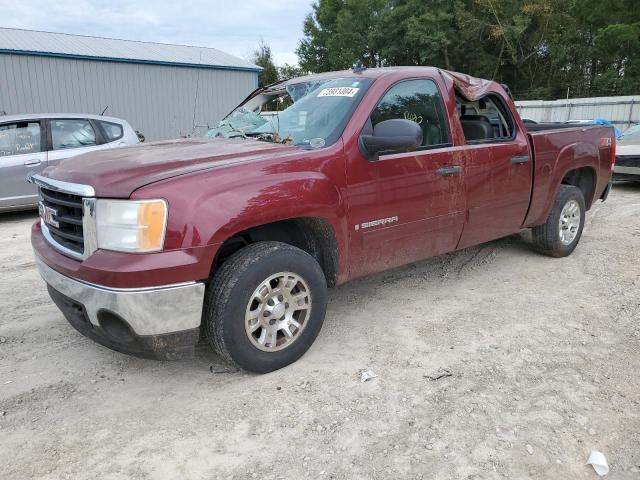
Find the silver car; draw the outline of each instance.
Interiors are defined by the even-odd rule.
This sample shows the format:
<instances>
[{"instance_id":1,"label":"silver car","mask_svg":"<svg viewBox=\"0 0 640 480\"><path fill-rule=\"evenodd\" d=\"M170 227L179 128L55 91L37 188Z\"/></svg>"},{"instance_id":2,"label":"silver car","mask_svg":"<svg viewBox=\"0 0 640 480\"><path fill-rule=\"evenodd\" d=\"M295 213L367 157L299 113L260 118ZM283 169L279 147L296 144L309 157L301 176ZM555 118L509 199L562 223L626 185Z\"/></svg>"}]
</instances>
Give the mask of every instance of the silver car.
<instances>
[{"instance_id":1,"label":"silver car","mask_svg":"<svg viewBox=\"0 0 640 480\"><path fill-rule=\"evenodd\" d=\"M27 209L38 205L37 187L27 182L27 177L33 173L39 173L45 168L67 158L92 151L140 143L137 135L128 122L120 119L98 115L76 114L33 114L23 115L0 116L0 211Z\"/></svg>"},{"instance_id":2,"label":"silver car","mask_svg":"<svg viewBox=\"0 0 640 480\"><path fill-rule=\"evenodd\" d=\"M618 139L616 149L616 160L613 172L614 179L633 181L640 182L640 125L634 125L627 129Z\"/></svg>"}]
</instances>

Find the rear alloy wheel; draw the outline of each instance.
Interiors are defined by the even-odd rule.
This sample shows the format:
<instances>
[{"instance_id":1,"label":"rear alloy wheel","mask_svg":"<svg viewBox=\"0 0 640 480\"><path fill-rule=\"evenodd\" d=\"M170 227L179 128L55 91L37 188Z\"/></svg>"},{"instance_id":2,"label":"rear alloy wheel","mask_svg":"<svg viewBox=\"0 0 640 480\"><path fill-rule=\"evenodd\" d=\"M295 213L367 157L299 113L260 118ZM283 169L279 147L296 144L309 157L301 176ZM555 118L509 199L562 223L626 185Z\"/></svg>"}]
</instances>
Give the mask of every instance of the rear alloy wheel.
<instances>
[{"instance_id":1,"label":"rear alloy wheel","mask_svg":"<svg viewBox=\"0 0 640 480\"><path fill-rule=\"evenodd\" d=\"M313 257L302 250L287 244L269 241L252 244L238 251L225 261L215 274L207 290L203 312L203 321L208 341L219 354L244 369L259 373L271 372L294 362L308 350L321 329L326 310L327 296L326 280L319 264Z\"/></svg>"},{"instance_id":2,"label":"rear alloy wheel","mask_svg":"<svg viewBox=\"0 0 640 480\"><path fill-rule=\"evenodd\" d=\"M559 234L560 240L563 245L571 245L577 236L581 225L581 210L576 200L569 200L562 209L559 222Z\"/></svg>"},{"instance_id":3,"label":"rear alloy wheel","mask_svg":"<svg viewBox=\"0 0 640 480\"><path fill-rule=\"evenodd\" d=\"M586 208L582 191L577 187L569 185L561 185L550 214L545 224L532 228L533 243L540 252L553 257L565 257L572 253L580 240L584 225Z\"/></svg>"}]
</instances>

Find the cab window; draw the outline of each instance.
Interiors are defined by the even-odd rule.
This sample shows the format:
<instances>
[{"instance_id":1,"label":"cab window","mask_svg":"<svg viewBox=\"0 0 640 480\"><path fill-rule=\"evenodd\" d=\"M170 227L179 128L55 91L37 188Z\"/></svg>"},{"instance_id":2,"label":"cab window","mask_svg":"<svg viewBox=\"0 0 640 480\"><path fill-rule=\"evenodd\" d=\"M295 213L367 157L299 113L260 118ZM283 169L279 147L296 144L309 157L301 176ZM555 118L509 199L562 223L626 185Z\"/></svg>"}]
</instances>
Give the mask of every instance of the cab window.
<instances>
[{"instance_id":1,"label":"cab window","mask_svg":"<svg viewBox=\"0 0 640 480\"><path fill-rule=\"evenodd\" d=\"M55 119L51 121L51 130L52 146L53 150L84 147L97 144L95 131L88 120L80 119Z\"/></svg>"},{"instance_id":2,"label":"cab window","mask_svg":"<svg viewBox=\"0 0 640 480\"><path fill-rule=\"evenodd\" d=\"M12 155L28 154L41 152L41 134L39 122L19 122L15 123L0 125L0 157Z\"/></svg>"},{"instance_id":3,"label":"cab window","mask_svg":"<svg viewBox=\"0 0 640 480\"><path fill-rule=\"evenodd\" d=\"M417 79L399 82L389 89L376 108L371 116L372 127L383 121L393 119L406 119L411 120L419 124L423 132L422 148L430 148L450 144L450 139L443 101L434 81L427 79Z\"/></svg>"},{"instance_id":4,"label":"cab window","mask_svg":"<svg viewBox=\"0 0 640 480\"><path fill-rule=\"evenodd\" d=\"M499 142L513 139L515 136L515 124L511 115L503 100L494 94L474 101L469 101L457 94L456 99L457 112L467 143L476 143Z\"/></svg>"}]
</instances>

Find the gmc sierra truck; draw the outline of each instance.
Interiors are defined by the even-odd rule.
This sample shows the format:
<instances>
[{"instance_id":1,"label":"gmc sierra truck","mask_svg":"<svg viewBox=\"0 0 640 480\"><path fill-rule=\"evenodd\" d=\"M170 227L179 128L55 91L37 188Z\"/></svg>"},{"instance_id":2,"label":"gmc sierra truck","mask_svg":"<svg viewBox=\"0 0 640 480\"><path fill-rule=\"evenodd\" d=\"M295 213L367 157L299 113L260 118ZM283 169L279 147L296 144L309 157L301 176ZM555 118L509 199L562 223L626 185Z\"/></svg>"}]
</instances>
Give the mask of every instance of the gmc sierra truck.
<instances>
[{"instance_id":1,"label":"gmc sierra truck","mask_svg":"<svg viewBox=\"0 0 640 480\"><path fill-rule=\"evenodd\" d=\"M71 324L83 334L117 351L153 358L173 359L193 353L194 346L202 337L223 357L252 372L269 372L295 362L306 352L322 328L327 302L327 289L352 279L531 229L534 246L542 253L556 257L567 257L579 243L588 208L608 195L615 154L615 135L612 127L543 125L524 126L506 88L495 82L429 67L399 67L332 72L292 79L256 90L203 138L159 142L88 154L66 160L31 177L39 187L41 218L32 229L32 243L40 272L53 300Z\"/></svg>"}]
</instances>

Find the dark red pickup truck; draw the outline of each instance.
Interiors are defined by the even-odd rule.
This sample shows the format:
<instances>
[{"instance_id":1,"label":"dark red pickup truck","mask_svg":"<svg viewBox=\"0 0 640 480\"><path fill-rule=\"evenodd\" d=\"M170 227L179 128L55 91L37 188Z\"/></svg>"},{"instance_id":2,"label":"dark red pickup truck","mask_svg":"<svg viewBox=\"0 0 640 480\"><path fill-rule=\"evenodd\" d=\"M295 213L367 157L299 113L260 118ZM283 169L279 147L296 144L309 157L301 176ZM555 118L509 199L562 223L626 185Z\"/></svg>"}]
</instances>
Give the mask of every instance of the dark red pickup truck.
<instances>
[{"instance_id":1,"label":"dark red pickup truck","mask_svg":"<svg viewBox=\"0 0 640 480\"><path fill-rule=\"evenodd\" d=\"M257 90L203 139L167 141L95 153L69 159L31 179L40 186L40 221L33 226L32 243L41 273L55 302L76 330L117 351L170 360L190 353L202 336L224 357L249 370L268 373L301 358L320 331L325 314L328 289L351 279L533 228L534 245L542 252L557 257L569 255L579 242L587 209L608 194L615 151L614 129L600 126L535 126L536 132L526 130L506 90L500 84L434 68L407 67L346 71L297 78Z\"/></svg>"}]
</instances>

